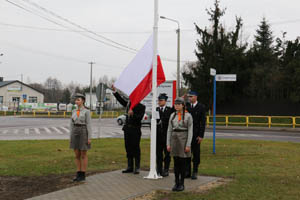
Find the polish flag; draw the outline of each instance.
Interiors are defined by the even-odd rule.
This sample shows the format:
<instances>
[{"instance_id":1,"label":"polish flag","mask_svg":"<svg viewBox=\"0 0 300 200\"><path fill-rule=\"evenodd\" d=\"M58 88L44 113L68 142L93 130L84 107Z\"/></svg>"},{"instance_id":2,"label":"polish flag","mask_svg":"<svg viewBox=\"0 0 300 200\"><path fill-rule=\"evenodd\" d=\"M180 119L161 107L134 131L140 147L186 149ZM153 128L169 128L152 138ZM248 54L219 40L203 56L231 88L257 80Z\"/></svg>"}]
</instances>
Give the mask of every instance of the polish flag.
<instances>
[{"instance_id":1,"label":"polish flag","mask_svg":"<svg viewBox=\"0 0 300 200\"><path fill-rule=\"evenodd\" d=\"M153 44L153 34L143 47L137 54L134 58L121 74L119 78L115 83L114 86L129 96L131 103L131 109L146 97L152 90L152 78ZM165 77L160 57L158 55L157 60L157 87L165 81Z\"/></svg>"}]
</instances>

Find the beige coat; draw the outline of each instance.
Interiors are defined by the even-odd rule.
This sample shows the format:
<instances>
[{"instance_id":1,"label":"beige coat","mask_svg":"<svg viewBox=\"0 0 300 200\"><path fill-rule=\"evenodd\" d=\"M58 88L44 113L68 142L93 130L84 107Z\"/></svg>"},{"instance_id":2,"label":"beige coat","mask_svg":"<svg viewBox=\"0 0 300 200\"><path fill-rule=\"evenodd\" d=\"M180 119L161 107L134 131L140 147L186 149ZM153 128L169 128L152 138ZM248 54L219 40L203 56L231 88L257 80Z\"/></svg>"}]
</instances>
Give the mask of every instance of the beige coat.
<instances>
[{"instance_id":1,"label":"beige coat","mask_svg":"<svg viewBox=\"0 0 300 200\"><path fill-rule=\"evenodd\" d=\"M85 125L86 125L88 134L88 140L90 140L92 136L92 135L91 121L90 110L86 109L85 107L81 107L79 117L77 115L77 109L74 109L72 112L70 127L70 133L72 134L74 128L74 124Z\"/></svg>"},{"instance_id":2,"label":"beige coat","mask_svg":"<svg viewBox=\"0 0 300 200\"><path fill-rule=\"evenodd\" d=\"M169 123L167 137L167 146L171 146L171 155L173 156L184 157L191 157L191 152L184 152L185 148L186 147L190 147L191 145L192 138L193 134L193 121L192 117L190 113L185 113L184 122L183 119L183 115L181 121L178 121L178 115L175 113L173 113L170 118ZM176 115L175 117L174 119L174 115Z\"/></svg>"}]
</instances>

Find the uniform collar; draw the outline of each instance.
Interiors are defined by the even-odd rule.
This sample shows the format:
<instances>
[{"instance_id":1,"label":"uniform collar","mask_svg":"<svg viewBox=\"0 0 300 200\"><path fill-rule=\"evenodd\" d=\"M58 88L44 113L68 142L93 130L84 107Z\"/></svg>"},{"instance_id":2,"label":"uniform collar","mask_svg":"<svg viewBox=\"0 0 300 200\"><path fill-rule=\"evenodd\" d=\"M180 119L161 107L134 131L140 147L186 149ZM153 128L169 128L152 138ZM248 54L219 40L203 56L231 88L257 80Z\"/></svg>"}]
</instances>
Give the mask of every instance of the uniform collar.
<instances>
[{"instance_id":1,"label":"uniform collar","mask_svg":"<svg viewBox=\"0 0 300 200\"><path fill-rule=\"evenodd\" d=\"M166 107L166 105L162 107L159 107L160 111L162 108L162 111L165 111Z\"/></svg>"},{"instance_id":2,"label":"uniform collar","mask_svg":"<svg viewBox=\"0 0 300 200\"><path fill-rule=\"evenodd\" d=\"M84 106L81 106L79 109L81 112L84 108ZM78 111L78 108L77 109Z\"/></svg>"},{"instance_id":3,"label":"uniform collar","mask_svg":"<svg viewBox=\"0 0 300 200\"><path fill-rule=\"evenodd\" d=\"M197 100L194 104L192 103L191 105L195 108L197 106L198 102Z\"/></svg>"}]
</instances>

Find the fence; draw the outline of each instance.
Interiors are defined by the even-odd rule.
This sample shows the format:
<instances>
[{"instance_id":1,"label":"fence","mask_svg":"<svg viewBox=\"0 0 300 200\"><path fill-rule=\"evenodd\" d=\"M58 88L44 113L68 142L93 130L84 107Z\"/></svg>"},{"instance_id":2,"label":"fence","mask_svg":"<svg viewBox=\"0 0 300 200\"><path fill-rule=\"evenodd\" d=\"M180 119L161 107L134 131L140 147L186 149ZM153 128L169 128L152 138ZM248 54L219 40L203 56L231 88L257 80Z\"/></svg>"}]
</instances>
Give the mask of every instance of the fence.
<instances>
[{"instance_id":1,"label":"fence","mask_svg":"<svg viewBox=\"0 0 300 200\"><path fill-rule=\"evenodd\" d=\"M300 127L300 116L254 116L234 115L217 115L216 118L216 125L231 126L247 126L245 127L254 126L262 126L271 128L272 127L290 127L295 128ZM213 124L213 116L207 116L206 120L207 126L209 126Z\"/></svg>"},{"instance_id":2,"label":"fence","mask_svg":"<svg viewBox=\"0 0 300 200\"><path fill-rule=\"evenodd\" d=\"M245 126L247 127L252 126L274 127L288 127L295 128L300 127L300 116L255 116L233 115L216 115L216 125L223 126ZM50 111L46 112L36 112L34 111L30 112L26 112L20 111L22 112L6 111L0 111L0 116L11 116L34 117L41 117L64 118L68 118L71 116L71 112L54 112ZM115 118L124 113L125 112L109 111L104 111L101 116L103 118ZM206 116L206 122L207 126L213 125L213 116ZM99 115L95 112L91 112L92 118L99 118Z\"/></svg>"},{"instance_id":3,"label":"fence","mask_svg":"<svg viewBox=\"0 0 300 200\"><path fill-rule=\"evenodd\" d=\"M21 111L22 112L10 111L0 111L0 116L12 116L31 117L40 117L63 118L67 118L71 117L71 112L62 112L64 111L56 112L52 111L40 112L33 111L29 112ZM102 118L115 118L124 113L125 112L109 111L104 111L101 115ZM99 115L95 112L91 112L91 117L94 118L99 118Z\"/></svg>"}]
</instances>

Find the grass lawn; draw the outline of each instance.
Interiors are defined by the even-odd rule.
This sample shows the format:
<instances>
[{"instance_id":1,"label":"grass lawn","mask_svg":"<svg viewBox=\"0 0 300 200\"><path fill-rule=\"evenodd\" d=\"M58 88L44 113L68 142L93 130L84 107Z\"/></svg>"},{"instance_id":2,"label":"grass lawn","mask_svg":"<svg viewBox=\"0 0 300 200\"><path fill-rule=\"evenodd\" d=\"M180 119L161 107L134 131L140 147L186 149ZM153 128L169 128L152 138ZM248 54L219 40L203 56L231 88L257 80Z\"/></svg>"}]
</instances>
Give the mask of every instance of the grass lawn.
<instances>
[{"instance_id":1,"label":"grass lawn","mask_svg":"<svg viewBox=\"0 0 300 200\"><path fill-rule=\"evenodd\" d=\"M212 156L212 140L205 140L201 147L201 163L199 171L201 175L228 177L234 180L228 184L204 193L159 193L156 199L163 200L211 200L228 199L233 200L256 199L269 200L278 199L283 200L300 199L300 144L296 143L288 143L257 141L217 139L217 154ZM73 152L68 147L68 141L62 140L50 140L46 141L0 141L1 150L0 155L0 176L44 176L52 174L67 174L74 173L75 169ZM92 150L89 151L89 171L100 172L124 168L126 166L123 139L102 139L92 141ZM146 139L141 141L142 153L142 163L141 167L145 169L149 168L149 140Z\"/></svg>"}]
</instances>

